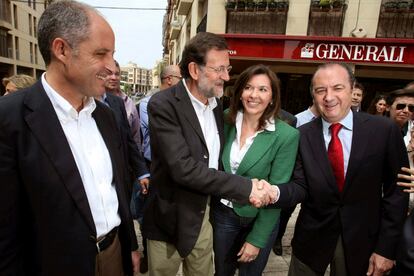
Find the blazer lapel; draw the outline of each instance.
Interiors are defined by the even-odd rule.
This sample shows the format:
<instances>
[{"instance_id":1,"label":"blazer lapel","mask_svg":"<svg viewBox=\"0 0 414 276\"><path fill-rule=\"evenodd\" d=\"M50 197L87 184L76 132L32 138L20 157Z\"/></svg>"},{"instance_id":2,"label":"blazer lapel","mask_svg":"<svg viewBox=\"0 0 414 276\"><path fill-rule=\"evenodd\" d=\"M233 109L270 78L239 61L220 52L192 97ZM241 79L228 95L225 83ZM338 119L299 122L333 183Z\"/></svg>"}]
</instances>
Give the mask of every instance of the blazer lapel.
<instances>
[{"instance_id":1,"label":"blazer lapel","mask_svg":"<svg viewBox=\"0 0 414 276\"><path fill-rule=\"evenodd\" d=\"M180 82L176 85L175 90L175 96L178 100L178 104L180 107L178 110L182 111L187 120L189 124L195 131L200 138L205 147L207 147L201 127L199 121L187 92L182 82Z\"/></svg>"},{"instance_id":2,"label":"blazer lapel","mask_svg":"<svg viewBox=\"0 0 414 276\"><path fill-rule=\"evenodd\" d=\"M231 173L230 159L230 155L231 151L232 143L234 140L236 136L236 129L234 126L230 126L226 125L226 129L227 141L224 146L222 157L222 161L224 169L225 172ZM228 126L228 130L227 132L227 128Z\"/></svg>"},{"instance_id":3,"label":"blazer lapel","mask_svg":"<svg viewBox=\"0 0 414 276\"><path fill-rule=\"evenodd\" d=\"M335 178L328 156L323 135L322 122L321 117L313 121L309 132L305 133L308 141L308 146L313 153L314 159L314 163L317 165L331 187L339 194L339 190L336 184Z\"/></svg>"},{"instance_id":4,"label":"blazer lapel","mask_svg":"<svg viewBox=\"0 0 414 276\"><path fill-rule=\"evenodd\" d=\"M40 81L35 84L32 90L28 91L25 100L25 104L29 111L25 115L25 119L29 127L39 142L44 151L51 161L65 186L83 217L90 228L96 235L96 228L94 224L91 211L78 169L69 145L60 123L52 105L42 86Z\"/></svg>"},{"instance_id":5,"label":"blazer lapel","mask_svg":"<svg viewBox=\"0 0 414 276\"><path fill-rule=\"evenodd\" d=\"M272 135L273 132L264 130L264 131L258 134L255 138L252 144L246 153L239 166L236 173L238 175L243 175L247 171L255 164L260 160L273 144L278 135L279 134ZM276 129L275 131L277 131L277 127Z\"/></svg>"},{"instance_id":6,"label":"blazer lapel","mask_svg":"<svg viewBox=\"0 0 414 276\"><path fill-rule=\"evenodd\" d=\"M352 138L352 142L347 171L345 179L344 194L348 188L349 190L349 184L352 183L352 179L355 173L358 169L363 158L365 154L365 150L368 146L369 137L374 137L370 132L369 128L363 128L364 124L368 118L363 119L359 116L357 112L353 112L353 125Z\"/></svg>"}]
</instances>

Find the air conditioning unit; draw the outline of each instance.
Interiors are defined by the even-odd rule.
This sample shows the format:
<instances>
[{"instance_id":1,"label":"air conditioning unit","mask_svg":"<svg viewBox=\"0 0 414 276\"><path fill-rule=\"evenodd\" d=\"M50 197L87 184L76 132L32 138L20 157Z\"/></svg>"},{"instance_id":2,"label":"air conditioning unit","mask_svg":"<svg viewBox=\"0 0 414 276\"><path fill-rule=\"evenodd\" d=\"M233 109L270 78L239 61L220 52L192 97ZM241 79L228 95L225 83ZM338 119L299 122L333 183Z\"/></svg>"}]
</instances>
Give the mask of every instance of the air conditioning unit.
<instances>
[{"instance_id":1,"label":"air conditioning unit","mask_svg":"<svg viewBox=\"0 0 414 276\"><path fill-rule=\"evenodd\" d=\"M363 38L367 36L367 33L365 29L361 27L358 27L354 29L351 33L352 37Z\"/></svg>"}]
</instances>

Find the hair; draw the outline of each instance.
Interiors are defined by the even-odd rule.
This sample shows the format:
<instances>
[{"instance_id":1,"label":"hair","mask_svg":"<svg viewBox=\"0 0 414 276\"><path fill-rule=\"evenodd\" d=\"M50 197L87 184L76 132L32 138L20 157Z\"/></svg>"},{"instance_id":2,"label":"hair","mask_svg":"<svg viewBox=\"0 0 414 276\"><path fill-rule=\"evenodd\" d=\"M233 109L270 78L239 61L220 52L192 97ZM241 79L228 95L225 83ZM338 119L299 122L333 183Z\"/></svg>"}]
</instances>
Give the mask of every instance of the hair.
<instances>
[{"instance_id":1,"label":"hair","mask_svg":"<svg viewBox=\"0 0 414 276\"><path fill-rule=\"evenodd\" d=\"M386 98L386 102L388 106L391 106L397 98L402 97L410 97L414 98L414 89L408 89L402 88L404 89L398 89L391 92L390 92Z\"/></svg>"},{"instance_id":2,"label":"hair","mask_svg":"<svg viewBox=\"0 0 414 276\"><path fill-rule=\"evenodd\" d=\"M226 119L229 123L234 125L235 123L238 111L244 109L242 102L240 98L247 84L252 77L258 75L265 75L269 78L271 86L272 92L272 99L271 103L267 106L262 115L259 119L258 130L262 130L265 126L267 121L272 118L277 118L281 108L280 93L280 82L278 78L275 73L266 66L262 64L251 66L242 72L236 81L233 90L233 96L230 103L229 113Z\"/></svg>"},{"instance_id":3,"label":"hair","mask_svg":"<svg viewBox=\"0 0 414 276\"><path fill-rule=\"evenodd\" d=\"M55 2L48 6L39 19L38 28L38 38L39 48L46 65L49 65L52 59L51 44L57 38L61 38L65 40L73 50L77 50L80 43L87 39L90 34L90 22L88 13L93 12L97 13L97 11L88 5L74 1L68 0Z\"/></svg>"},{"instance_id":4,"label":"hair","mask_svg":"<svg viewBox=\"0 0 414 276\"><path fill-rule=\"evenodd\" d=\"M28 75L22 74L17 74L19 75L14 75L10 77L6 78L3 78L2 82L4 86L8 86L6 85L11 82L12 83L15 85L18 90L32 86L36 81L36 79Z\"/></svg>"},{"instance_id":5,"label":"hair","mask_svg":"<svg viewBox=\"0 0 414 276\"><path fill-rule=\"evenodd\" d=\"M365 94L364 87L360 82L356 81L355 80L354 87L352 88L356 89L354 88L361 90L362 94L363 97Z\"/></svg>"},{"instance_id":6,"label":"hair","mask_svg":"<svg viewBox=\"0 0 414 276\"><path fill-rule=\"evenodd\" d=\"M118 60L114 60L115 65L120 71L120 66L118 62L116 61Z\"/></svg>"},{"instance_id":7,"label":"hair","mask_svg":"<svg viewBox=\"0 0 414 276\"><path fill-rule=\"evenodd\" d=\"M162 68L159 76L161 83L165 82L165 79L169 77L169 76L176 75L181 75L180 70L181 69L177 66L179 65L167 65Z\"/></svg>"},{"instance_id":8,"label":"hair","mask_svg":"<svg viewBox=\"0 0 414 276\"><path fill-rule=\"evenodd\" d=\"M404 88L407 89L414 89L414 81L411 81L411 82L407 84Z\"/></svg>"},{"instance_id":9,"label":"hair","mask_svg":"<svg viewBox=\"0 0 414 276\"><path fill-rule=\"evenodd\" d=\"M310 91L313 98L313 83L315 75L320 71L320 70L329 68L330 67L336 66L336 65L341 67L347 71L348 77L351 89L354 87L356 80L351 68L350 67L350 66L344 63L329 62L318 66L315 72L312 77L310 87Z\"/></svg>"},{"instance_id":10,"label":"hair","mask_svg":"<svg viewBox=\"0 0 414 276\"><path fill-rule=\"evenodd\" d=\"M378 114L377 113L377 110L376 105L380 100L384 100L386 103L386 96L382 94L377 94L373 100L372 100L368 109L367 108L367 113L374 115ZM384 116L385 112L385 110L383 114Z\"/></svg>"},{"instance_id":11,"label":"hair","mask_svg":"<svg viewBox=\"0 0 414 276\"><path fill-rule=\"evenodd\" d=\"M182 76L185 78L189 78L190 76L188 66L191 62L201 65L205 65L205 57L208 51L213 50L227 50L228 46L224 38L212 33L206 32L200 32L190 40L183 50L182 57L180 64L179 64Z\"/></svg>"}]
</instances>

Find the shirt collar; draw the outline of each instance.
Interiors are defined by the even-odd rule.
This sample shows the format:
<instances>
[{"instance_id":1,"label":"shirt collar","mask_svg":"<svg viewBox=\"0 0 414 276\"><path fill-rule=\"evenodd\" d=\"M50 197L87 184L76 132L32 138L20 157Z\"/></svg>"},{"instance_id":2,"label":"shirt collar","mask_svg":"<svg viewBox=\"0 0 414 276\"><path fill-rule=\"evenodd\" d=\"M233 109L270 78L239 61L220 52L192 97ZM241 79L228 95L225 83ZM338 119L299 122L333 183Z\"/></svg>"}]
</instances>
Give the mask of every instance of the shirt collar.
<instances>
[{"instance_id":1,"label":"shirt collar","mask_svg":"<svg viewBox=\"0 0 414 276\"><path fill-rule=\"evenodd\" d=\"M77 119L80 114L84 113L89 116L90 116L95 109L96 108L96 104L93 98L89 97L84 100L84 106L82 110L78 113L74 107L64 98L53 88L47 82L45 77L46 73L43 73L41 77L41 82L47 95L51 101L54 108L59 119L59 120L64 121L71 119Z\"/></svg>"},{"instance_id":2,"label":"shirt collar","mask_svg":"<svg viewBox=\"0 0 414 276\"><path fill-rule=\"evenodd\" d=\"M349 110L347 115L339 122L343 127L351 131L353 130L353 112L350 110ZM324 120L322 116L322 120L323 128L324 130L328 130L332 123L330 123Z\"/></svg>"},{"instance_id":3,"label":"shirt collar","mask_svg":"<svg viewBox=\"0 0 414 276\"><path fill-rule=\"evenodd\" d=\"M197 98L193 96L191 92L189 90L185 81L185 79L182 80L182 81L187 93L189 93L188 94L193 105L193 106L199 110L204 110L208 108L208 109L212 110L217 106L217 102L215 97L208 98L208 103L207 105L198 100Z\"/></svg>"},{"instance_id":4,"label":"shirt collar","mask_svg":"<svg viewBox=\"0 0 414 276\"><path fill-rule=\"evenodd\" d=\"M236 121L235 123L237 131L239 132L241 131L241 127L243 119L243 112L239 110L236 116ZM275 131L275 122L273 118L269 118L271 119L267 120L265 125L264 130L271 131ZM258 133L264 131L262 130L258 131L256 132Z\"/></svg>"}]
</instances>

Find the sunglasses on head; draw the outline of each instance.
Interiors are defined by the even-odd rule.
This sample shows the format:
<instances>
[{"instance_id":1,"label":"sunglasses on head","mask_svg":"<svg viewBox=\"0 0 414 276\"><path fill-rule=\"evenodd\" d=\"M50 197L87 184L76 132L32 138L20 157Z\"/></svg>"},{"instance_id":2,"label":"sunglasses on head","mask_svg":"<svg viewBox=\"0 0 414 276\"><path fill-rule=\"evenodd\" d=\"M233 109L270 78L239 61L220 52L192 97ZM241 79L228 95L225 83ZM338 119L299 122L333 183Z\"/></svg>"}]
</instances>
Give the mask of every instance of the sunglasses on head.
<instances>
[{"instance_id":1,"label":"sunglasses on head","mask_svg":"<svg viewBox=\"0 0 414 276\"><path fill-rule=\"evenodd\" d=\"M404 103L400 103L396 105L396 110L402 110L406 108L407 106L409 111L410 112L414 112L414 105L408 105Z\"/></svg>"}]
</instances>

